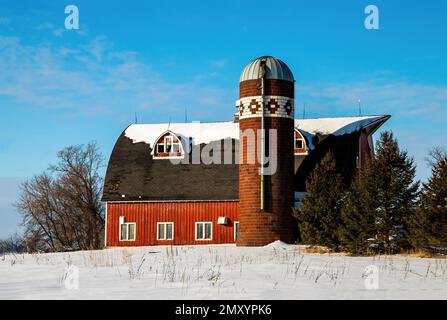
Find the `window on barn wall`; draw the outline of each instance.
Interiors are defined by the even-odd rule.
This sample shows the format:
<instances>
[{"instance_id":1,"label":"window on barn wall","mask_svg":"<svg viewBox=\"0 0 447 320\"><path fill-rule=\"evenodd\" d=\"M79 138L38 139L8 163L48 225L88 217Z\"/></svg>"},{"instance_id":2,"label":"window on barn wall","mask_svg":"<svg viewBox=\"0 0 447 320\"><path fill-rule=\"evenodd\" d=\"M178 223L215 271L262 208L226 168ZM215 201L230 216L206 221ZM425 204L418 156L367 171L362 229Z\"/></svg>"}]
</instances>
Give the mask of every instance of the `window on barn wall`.
<instances>
[{"instance_id":1,"label":"window on barn wall","mask_svg":"<svg viewBox=\"0 0 447 320\"><path fill-rule=\"evenodd\" d=\"M157 139L153 153L154 160L155 159L178 158L182 158L184 155L181 137L179 137L172 132L168 131L164 133Z\"/></svg>"},{"instance_id":2,"label":"window on barn wall","mask_svg":"<svg viewBox=\"0 0 447 320\"><path fill-rule=\"evenodd\" d=\"M195 237L197 241L208 240L212 240L212 222L196 222L195 233L196 237Z\"/></svg>"},{"instance_id":3,"label":"window on barn wall","mask_svg":"<svg viewBox=\"0 0 447 320\"><path fill-rule=\"evenodd\" d=\"M121 223L120 226L120 241L135 241L136 229L136 223Z\"/></svg>"},{"instance_id":4,"label":"window on barn wall","mask_svg":"<svg viewBox=\"0 0 447 320\"><path fill-rule=\"evenodd\" d=\"M235 221L234 224L234 239L236 242L239 238L239 221Z\"/></svg>"},{"instance_id":5,"label":"window on barn wall","mask_svg":"<svg viewBox=\"0 0 447 320\"><path fill-rule=\"evenodd\" d=\"M308 153L306 142L302 134L297 130L295 130L294 149L294 154L297 155L307 155Z\"/></svg>"},{"instance_id":6,"label":"window on barn wall","mask_svg":"<svg viewBox=\"0 0 447 320\"><path fill-rule=\"evenodd\" d=\"M173 240L174 238L174 223L172 222L160 222L162 223L157 223L157 240Z\"/></svg>"}]
</instances>

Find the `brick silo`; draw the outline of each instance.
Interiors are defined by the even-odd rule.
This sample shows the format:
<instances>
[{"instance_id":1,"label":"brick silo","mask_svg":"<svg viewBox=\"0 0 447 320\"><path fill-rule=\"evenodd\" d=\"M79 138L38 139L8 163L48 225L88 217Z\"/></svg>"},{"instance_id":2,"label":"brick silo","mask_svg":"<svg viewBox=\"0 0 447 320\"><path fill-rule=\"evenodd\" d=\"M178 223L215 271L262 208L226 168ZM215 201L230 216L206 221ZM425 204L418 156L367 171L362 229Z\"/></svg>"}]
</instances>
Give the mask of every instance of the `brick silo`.
<instances>
[{"instance_id":1,"label":"brick silo","mask_svg":"<svg viewBox=\"0 0 447 320\"><path fill-rule=\"evenodd\" d=\"M240 228L237 246L262 246L277 240L289 243L294 242L294 228L295 222L291 214L294 201L293 177L294 157L293 145L294 137L294 81L293 74L285 63L273 57L265 56L254 60L244 68L240 78L240 94L237 103L239 114L239 125L240 129L239 152L240 159L239 168L239 214ZM270 173L268 167L273 168L272 163L262 166L262 153L277 161L276 170ZM274 137L276 132L276 144Z\"/></svg>"}]
</instances>

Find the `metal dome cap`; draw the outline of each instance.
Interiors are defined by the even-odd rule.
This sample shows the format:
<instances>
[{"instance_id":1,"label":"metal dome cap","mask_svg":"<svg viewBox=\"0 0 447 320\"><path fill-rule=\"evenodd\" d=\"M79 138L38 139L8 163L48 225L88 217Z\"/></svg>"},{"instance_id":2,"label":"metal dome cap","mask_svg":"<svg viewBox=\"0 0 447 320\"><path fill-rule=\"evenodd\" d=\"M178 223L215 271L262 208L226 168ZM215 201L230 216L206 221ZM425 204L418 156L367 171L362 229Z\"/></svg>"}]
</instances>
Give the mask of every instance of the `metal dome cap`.
<instances>
[{"instance_id":1,"label":"metal dome cap","mask_svg":"<svg viewBox=\"0 0 447 320\"><path fill-rule=\"evenodd\" d=\"M292 73L289 67L282 61L274 57L270 56L263 56L254 60L247 65L242 72L240 78L240 82L259 79L259 75L261 63L261 61L265 60L266 70L266 79L273 79L284 80L293 82L295 81Z\"/></svg>"}]
</instances>

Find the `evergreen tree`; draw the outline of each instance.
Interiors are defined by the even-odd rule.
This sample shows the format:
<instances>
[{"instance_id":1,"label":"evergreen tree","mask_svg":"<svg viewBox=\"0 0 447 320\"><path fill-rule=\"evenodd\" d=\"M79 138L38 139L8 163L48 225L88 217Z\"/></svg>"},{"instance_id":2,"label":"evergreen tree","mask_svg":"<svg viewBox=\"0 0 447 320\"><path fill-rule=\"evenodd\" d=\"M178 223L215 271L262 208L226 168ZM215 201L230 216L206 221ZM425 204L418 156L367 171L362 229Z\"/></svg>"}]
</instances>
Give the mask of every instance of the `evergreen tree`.
<instances>
[{"instance_id":1,"label":"evergreen tree","mask_svg":"<svg viewBox=\"0 0 447 320\"><path fill-rule=\"evenodd\" d=\"M340 232L344 247L352 253L365 253L371 248L375 247L388 253L404 249L409 247L408 236L408 220L413 216L417 201L417 194L419 187L419 182L414 182L415 174L415 167L413 159L408 156L406 152L399 149L398 143L391 132L385 131L381 135L377 145L376 153L369 162L366 169L361 173L353 184L345 202L342 215L343 223Z\"/></svg>"},{"instance_id":2,"label":"evergreen tree","mask_svg":"<svg viewBox=\"0 0 447 320\"><path fill-rule=\"evenodd\" d=\"M341 218L342 222L339 229L339 234L340 240L345 250L352 253L361 255L368 254L370 250L371 240L376 235L375 226L375 208L377 205L373 176L370 170L371 168L369 164L356 178L352 183L351 187L346 194L341 212Z\"/></svg>"},{"instance_id":3,"label":"evergreen tree","mask_svg":"<svg viewBox=\"0 0 447 320\"><path fill-rule=\"evenodd\" d=\"M411 219L410 228L411 242L416 248L437 247L447 247L447 152L440 149L435 149L431 154L432 159L430 162L432 169L432 174L427 183L424 183L420 196L420 206L417 211L415 216Z\"/></svg>"},{"instance_id":4,"label":"evergreen tree","mask_svg":"<svg viewBox=\"0 0 447 320\"><path fill-rule=\"evenodd\" d=\"M341 176L338 171L333 155L329 152L324 157L311 174L306 184L306 189L308 194L302 201L301 211L298 215L299 227L302 241L307 244L327 246L333 249L337 250L339 245L339 239L337 229L340 223L340 218L341 200L344 190Z\"/></svg>"}]
</instances>

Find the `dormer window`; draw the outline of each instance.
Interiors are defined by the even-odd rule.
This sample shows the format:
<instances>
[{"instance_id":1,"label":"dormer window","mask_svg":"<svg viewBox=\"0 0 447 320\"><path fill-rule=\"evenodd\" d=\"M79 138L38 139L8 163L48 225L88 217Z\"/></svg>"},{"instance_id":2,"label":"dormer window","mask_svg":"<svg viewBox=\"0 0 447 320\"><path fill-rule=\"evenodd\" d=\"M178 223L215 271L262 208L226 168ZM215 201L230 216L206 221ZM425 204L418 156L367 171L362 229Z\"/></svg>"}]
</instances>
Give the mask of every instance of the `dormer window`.
<instances>
[{"instance_id":1,"label":"dormer window","mask_svg":"<svg viewBox=\"0 0 447 320\"><path fill-rule=\"evenodd\" d=\"M172 131L168 131L163 134L157 139L153 153L154 159L177 158L183 158L184 154L182 145L181 138L177 137Z\"/></svg>"},{"instance_id":2,"label":"dormer window","mask_svg":"<svg viewBox=\"0 0 447 320\"><path fill-rule=\"evenodd\" d=\"M294 154L297 155L307 155L308 153L306 142L302 134L297 130L295 130L294 149Z\"/></svg>"}]
</instances>

